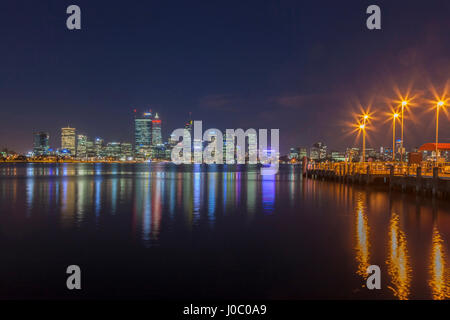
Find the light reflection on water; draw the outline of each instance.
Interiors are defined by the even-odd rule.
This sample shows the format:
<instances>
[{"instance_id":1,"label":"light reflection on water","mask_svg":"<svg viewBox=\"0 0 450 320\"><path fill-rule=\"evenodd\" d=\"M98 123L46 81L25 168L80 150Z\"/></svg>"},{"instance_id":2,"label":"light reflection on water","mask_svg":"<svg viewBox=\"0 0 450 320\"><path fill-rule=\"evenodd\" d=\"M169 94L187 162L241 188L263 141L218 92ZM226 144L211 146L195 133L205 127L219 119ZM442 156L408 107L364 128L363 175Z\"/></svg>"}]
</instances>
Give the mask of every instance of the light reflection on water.
<instances>
[{"instance_id":1,"label":"light reflection on water","mask_svg":"<svg viewBox=\"0 0 450 320\"><path fill-rule=\"evenodd\" d=\"M201 246L221 247L229 256L230 262L219 260L222 275L230 268L241 269L235 265L246 257L238 253L242 246L253 244L252 251L262 250L270 259L261 261L259 257L253 257L255 268L260 268L266 282L270 278L266 273L274 272L273 278L283 282L282 291L296 292L288 297L311 297L312 288L317 286L328 266L345 281L346 286L324 283L322 291L314 291L319 298L374 298L364 287L369 264L377 264L383 270L381 298L410 299L418 298L439 299L450 299L450 278L448 244L450 233L450 205L446 202L420 199L412 195L401 195L335 183L301 179L301 167L282 166L277 176L261 176L257 168L250 169L236 166L190 166L180 167L162 164L125 165L117 164L80 164L36 165L0 165L0 237L10 240L12 245L25 234L36 235L36 246L40 246L39 238L46 234L64 237L65 231L82 236L93 233L106 243L89 242L96 251L111 250L110 245L118 237L146 250L191 245L197 249ZM309 252L294 258L289 250ZM223 242L234 241L229 249L222 248ZM282 285L278 283L270 283L270 289ZM5 250L9 242L5 242L0 249ZM71 239L61 239L75 246ZM184 257L176 262L182 265Z\"/></svg>"},{"instance_id":2,"label":"light reflection on water","mask_svg":"<svg viewBox=\"0 0 450 320\"><path fill-rule=\"evenodd\" d=\"M369 229L367 219L366 207L365 206L366 201L364 193L359 193L356 202L356 259L358 263L357 274L363 277L364 279L367 278L367 269L370 264L370 252Z\"/></svg>"},{"instance_id":3,"label":"light reflection on water","mask_svg":"<svg viewBox=\"0 0 450 320\"><path fill-rule=\"evenodd\" d=\"M389 287L400 300L405 300L409 299L410 291L411 276L412 272L409 259L406 236L400 225L399 216L395 213L393 213L390 221L389 236L389 255L387 260L388 270L391 282Z\"/></svg>"},{"instance_id":4,"label":"light reflection on water","mask_svg":"<svg viewBox=\"0 0 450 320\"><path fill-rule=\"evenodd\" d=\"M450 298L450 293L449 288L450 283L448 265L447 258L444 247L444 242L442 238L436 225L433 228L432 245L430 261L430 279L429 284L431 288L432 294L434 300L441 300Z\"/></svg>"}]
</instances>

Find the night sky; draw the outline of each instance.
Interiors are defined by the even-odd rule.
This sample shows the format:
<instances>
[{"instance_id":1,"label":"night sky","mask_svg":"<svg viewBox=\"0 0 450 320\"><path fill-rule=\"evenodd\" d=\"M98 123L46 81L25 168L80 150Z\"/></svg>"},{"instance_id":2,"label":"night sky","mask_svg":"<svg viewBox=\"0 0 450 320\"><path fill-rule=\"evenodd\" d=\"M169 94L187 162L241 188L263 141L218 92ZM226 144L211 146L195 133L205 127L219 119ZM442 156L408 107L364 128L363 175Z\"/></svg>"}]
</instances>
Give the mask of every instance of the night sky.
<instances>
[{"instance_id":1,"label":"night sky","mask_svg":"<svg viewBox=\"0 0 450 320\"><path fill-rule=\"evenodd\" d=\"M371 105L377 119L371 124L378 129L370 133L368 147L390 146L392 141L391 122L385 122L389 99L397 99L396 87L403 95L409 90L416 97L412 112L405 120L405 144L408 149L434 140L434 115L429 100L433 99L430 87L442 94L450 78L450 0L405 1L324 0L270 1L140 1L61 0L47 1L1 0L0 5L0 145L21 152L31 150L33 131L49 131L52 147L60 147L60 128L69 125L92 138L102 137L107 141L131 142L133 138L132 109L158 111L162 119L164 141L172 130L183 126L192 111L193 120L203 120L205 128L280 128L281 152L287 152L290 146L308 146L317 141L323 141L333 150L355 145L355 135L349 135L346 122L352 122L352 112L359 110L359 105ZM82 13L82 31L69 31L66 27L66 7L72 4L80 5ZM380 5L382 12L382 30L371 31L366 28L366 8L372 4ZM450 142L450 118L444 114L441 119L440 142Z\"/></svg>"}]
</instances>

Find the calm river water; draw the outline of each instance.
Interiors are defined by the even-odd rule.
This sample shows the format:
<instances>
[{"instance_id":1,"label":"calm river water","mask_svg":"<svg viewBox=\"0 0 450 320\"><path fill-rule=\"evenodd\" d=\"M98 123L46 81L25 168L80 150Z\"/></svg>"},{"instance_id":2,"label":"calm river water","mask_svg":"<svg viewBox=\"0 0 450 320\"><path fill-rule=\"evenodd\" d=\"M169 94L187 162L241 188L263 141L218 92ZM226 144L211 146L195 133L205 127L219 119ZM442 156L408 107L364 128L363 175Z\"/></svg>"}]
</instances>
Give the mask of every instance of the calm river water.
<instances>
[{"instance_id":1,"label":"calm river water","mask_svg":"<svg viewBox=\"0 0 450 320\"><path fill-rule=\"evenodd\" d=\"M302 179L300 167L285 165L276 176L260 176L258 168L227 166L178 166L165 164L0 164L0 298L122 298L167 299L439 299L450 297L450 201L436 200L331 182ZM75 264L82 269L82 291L66 290L66 267ZM380 266L382 289L370 291L365 286L366 268L374 264Z\"/></svg>"}]
</instances>

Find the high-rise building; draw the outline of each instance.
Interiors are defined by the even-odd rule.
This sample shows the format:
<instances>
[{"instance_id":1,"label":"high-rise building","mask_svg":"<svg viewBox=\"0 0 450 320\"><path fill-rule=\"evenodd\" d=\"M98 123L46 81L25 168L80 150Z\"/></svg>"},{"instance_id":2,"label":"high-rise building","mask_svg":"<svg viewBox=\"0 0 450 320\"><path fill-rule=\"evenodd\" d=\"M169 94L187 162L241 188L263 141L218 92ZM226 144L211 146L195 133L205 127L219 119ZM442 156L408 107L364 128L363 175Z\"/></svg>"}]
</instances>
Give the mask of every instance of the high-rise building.
<instances>
[{"instance_id":1,"label":"high-rise building","mask_svg":"<svg viewBox=\"0 0 450 320\"><path fill-rule=\"evenodd\" d=\"M146 112L141 116L135 116L135 152L137 157L146 158L144 159L151 157L152 135L152 115L150 112Z\"/></svg>"},{"instance_id":2,"label":"high-rise building","mask_svg":"<svg viewBox=\"0 0 450 320\"><path fill-rule=\"evenodd\" d=\"M397 139L395 142L395 158L398 160L400 160L401 156L402 148L401 150L402 143L401 139Z\"/></svg>"},{"instance_id":3,"label":"high-rise building","mask_svg":"<svg viewBox=\"0 0 450 320\"><path fill-rule=\"evenodd\" d=\"M310 157L311 159L316 161L318 160L322 160L326 159L327 155L327 146L325 145L321 142L317 142L311 147L310 152Z\"/></svg>"},{"instance_id":4,"label":"high-rise building","mask_svg":"<svg viewBox=\"0 0 450 320\"><path fill-rule=\"evenodd\" d=\"M76 153L76 133L75 135L76 129L74 128L67 127L61 129L62 134L61 135L61 148L62 150L66 150L71 153L70 154L74 156Z\"/></svg>"},{"instance_id":5,"label":"high-rise building","mask_svg":"<svg viewBox=\"0 0 450 320\"><path fill-rule=\"evenodd\" d=\"M96 156L96 149L95 145L93 141L88 139L86 142L86 154L87 158L95 158Z\"/></svg>"},{"instance_id":6,"label":"high-rise building","mask_svg":"<svg viewBox=\"0 0 450 320\"><path fill-rule=\"evenodd\" d=\"M290 148L290 151L288 155L289 160L298 160L299 158L299 152L298 148Z\"/></svg>"},{"instance_id":7,"label":"high-rise building","mask_svg":"<svg viewBox=\"0 0 450 320\"><path fill-rule=\"evenodd\" d=\"M247 134L248 140L248 164L257 164L257 160L260 155L258 155L258 139L256 131L254 131L248 130L248 136ZM261 153L264 150L260 150Z\"/></svg>"},{"instance_id":8,"label":"high-rise building","mask_svg":"<svg viewBox=\"0 0 450 320\"><path fill-rule=\"evenodd\" d=\"M38 133L34 133L34 138L33 151L35 155L44 155L48 154L49 150L49 134L46 132L36 132Z\"/></svg>"},{"instance_id":9,"label":"high-rise building","mask_svg":"<svg viewBox=\"0 0 450 320\"><path fill-rule=\"evenodd\" d=\"M96 138L95 143L95 157L100 158L104 157L105 156L104 149L104 140L100 138Z\"/></svg>"},{"instance_id":10,"label":"high-rise building","mask_svg":"<svg viewBox=\"0 0 450 320\"><path fill-rule=\"evenodd\" d=\"M87 157L87 136L81 134L77 136L77 143L76 154L77 158L83 159Z\"/></svg>"},{"instance_id":11,"label":"high-rise building","mask_svg":"<svg viewBox=\"0 0 450 320\"><path fill-rule=\"evenodd\" d=\"M161 124L161 121L158 114L158 113L156 113L154 118L152 121L152 144L153 146L157 146L162 144Z\"/></svg>"},{"instance_id":12,"label":"high-rise building","mask_svg":"<svg viewBox=\"0 0 450 320\"><path fill-rule=\"evenodd\" d=\"M301 160L305 157L307 157L307 148L300 147L299 150L299 159Z\"/></svg>"},{"instance_id":13,"label":"high-rise building","mask_svg":"<svg viewBox=\"0 0 450 320\"><path fill-rule=\"evenodd\" d=\"M193 134L194 134L193 129L193 121L191 120L185 124L185 130L184 132L182 146L185 145L187 145L192 146ZM196 149L195 151L194 149L194 153L191 153L191 157L195 157L196 153L195 154Z\"/></svg>"},{"instance_id":14,"label":"high-rise building","mask_svg":"<svg viewBox=\"0 0 450 320\"><path fill-rule=\"evenodd\" d=\"M223 137L223 152L225 163L229 164L233 164L236 162L235 151L235 139L234 135L226 133ZM243 157L243 161L245 161L245 154Z\"/></svg>"}]
</instances>

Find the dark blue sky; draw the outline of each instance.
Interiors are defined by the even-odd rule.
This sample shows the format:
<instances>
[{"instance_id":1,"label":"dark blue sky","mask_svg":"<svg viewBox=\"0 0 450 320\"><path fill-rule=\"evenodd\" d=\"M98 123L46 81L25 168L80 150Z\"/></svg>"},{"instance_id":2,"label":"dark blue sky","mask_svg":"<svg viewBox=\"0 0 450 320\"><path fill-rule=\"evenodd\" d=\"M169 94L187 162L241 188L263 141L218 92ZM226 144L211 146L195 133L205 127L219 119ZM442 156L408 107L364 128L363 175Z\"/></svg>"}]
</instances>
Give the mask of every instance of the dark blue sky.
<instances>
[{"instance_id":1,"label":"dark blue sky","mask_svg":"<svg viewBox=\"0 0 450 320\"><path fill-rule=\"evenodd\" d=\"M163 139L175 128L182 127L191 112L193 119L204 121L204 127L231 128L279 128L283 153L291 146L308 146L319 140L325 141L332 150L354 145L355 137L347 134L344 123L352 119L351 112L358 109L358 103L372 104L379 120L372 124L379 129L370 134L369 146L391 145L390 123L382 125L388 108L385 99L396 98L394 86L405 92L409 87L413 93L421 96L405 129L405 143L408 148L434 140L433 114L422 100L433 98L428 89L432 85L442 91L450 76L450 4L449 0L407 1L321 0L291 1L137 1L64 0L46 1L2 0L0 4L0 144L22 152L31 149L33 131L49 131L52 147L59 147L59 128L68 124L91 137L101 136L108 141L132 141L132 110L150 108L159 113L163 121ZM366 27L366 7L371 4L380 5L382 12L382 31L369 31ZM66 30L66 7L71 4L80 5L82 12L82 31ZM440 140L450 142L449 117L442 116Z\"/></svg>"}]
</instances>

